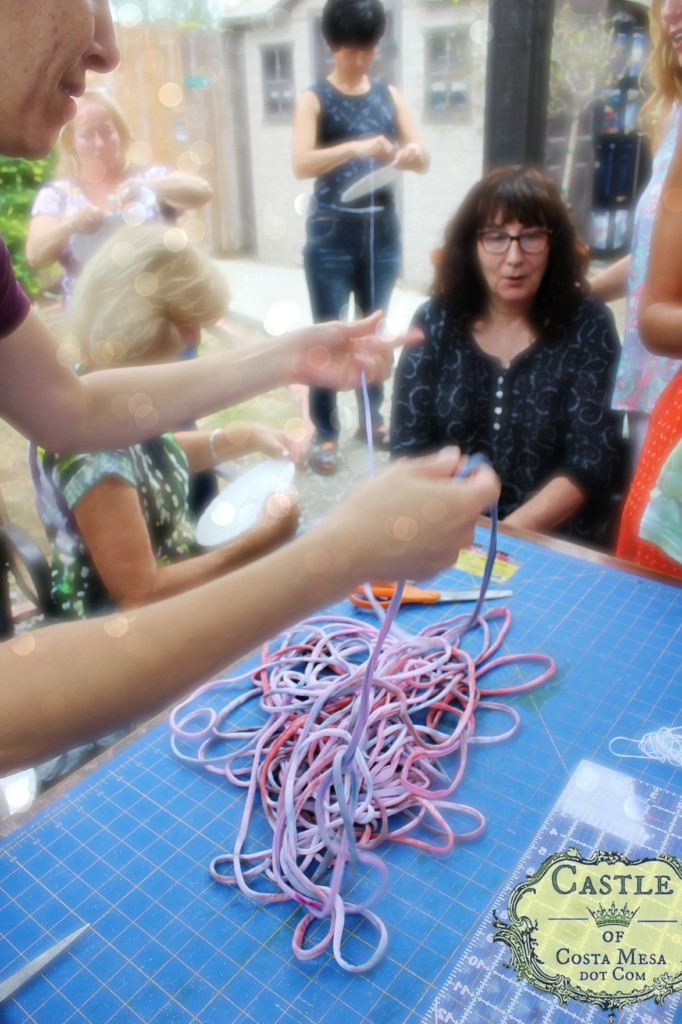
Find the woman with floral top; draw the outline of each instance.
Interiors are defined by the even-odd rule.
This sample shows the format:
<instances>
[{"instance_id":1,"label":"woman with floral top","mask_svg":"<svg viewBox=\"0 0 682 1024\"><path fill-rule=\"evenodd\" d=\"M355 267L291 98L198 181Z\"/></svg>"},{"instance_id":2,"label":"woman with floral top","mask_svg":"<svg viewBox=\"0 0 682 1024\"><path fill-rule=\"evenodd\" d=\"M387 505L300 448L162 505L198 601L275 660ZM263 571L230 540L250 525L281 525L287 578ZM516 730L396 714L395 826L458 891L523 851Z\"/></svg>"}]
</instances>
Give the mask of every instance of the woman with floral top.
<instances>
[{"instance_id":1,"label":"woman with floral top","mask_svg":"<svg viewBox=\"0 0 682 1024\"><path fill-rule=\"evenodd\" d=\"M27 260L33 268L42 268L58 260L63 266L62 299L65 309L70 306L75 281L82 268L85 251L94 247L87 242L96 231L101 237L109 221L118 228L122 223L137 224L158 220L173 224L178 213L205 205L213 195L210 185L202 177L174 171L157 164L137 169L130 162L132 132L124 113L114 98L103 90L90 88L79 101L76 117L66 125L60 137L60 157L56 178L40 189L34 201L26 244Z\"/></svg>"}]
</instances>

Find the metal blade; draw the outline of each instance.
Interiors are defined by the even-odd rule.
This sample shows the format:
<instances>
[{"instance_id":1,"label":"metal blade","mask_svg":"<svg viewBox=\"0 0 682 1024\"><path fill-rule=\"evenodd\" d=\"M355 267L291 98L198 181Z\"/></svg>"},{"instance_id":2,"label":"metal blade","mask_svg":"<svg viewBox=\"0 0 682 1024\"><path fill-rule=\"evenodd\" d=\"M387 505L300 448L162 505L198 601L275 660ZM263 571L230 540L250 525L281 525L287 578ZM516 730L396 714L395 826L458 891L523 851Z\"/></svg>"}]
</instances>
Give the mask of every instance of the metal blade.
<instances>
[{"instance_id":1,"label":"metal blade","mask_svg":"<svg viewBox=\"0 0 682 1024\"><path fill-rule=\"evenodd\" d=\"M26 964L9 977L0 983L0 1004L11 997L21 988L38 974L64 951L90 927L87 923Z\"/></svg>"}]
</instances>

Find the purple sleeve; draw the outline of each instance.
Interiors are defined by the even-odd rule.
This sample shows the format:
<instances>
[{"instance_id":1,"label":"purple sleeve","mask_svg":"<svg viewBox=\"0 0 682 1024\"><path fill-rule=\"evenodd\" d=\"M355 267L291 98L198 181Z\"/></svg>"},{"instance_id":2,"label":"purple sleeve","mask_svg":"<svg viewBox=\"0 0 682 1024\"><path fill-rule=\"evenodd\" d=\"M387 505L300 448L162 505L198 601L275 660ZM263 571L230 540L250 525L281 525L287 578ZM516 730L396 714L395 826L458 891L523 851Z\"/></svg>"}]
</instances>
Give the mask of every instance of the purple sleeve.
<instances>
[{"instance_id":1,"label":"purple sleeve","mask_svg":"<svg viewBox=\"0 0 682 1024\"><path fill-rule=\"evenodd\" d=\"M67 204L67 190L60 181L56 181L43 186L38 192L34 201L31 212L31 216L44 215L56 217L63 217Z\"/></svg>"},{"instance_id":2,"label":"purple sleeve","mask_svg":"<svg viewBox=\"0 0 682 1024\"><path fill-rule=\"evenodd\" d=\"M168 167L163 165L149 165L140 172L133 176L143 179L152 180L168 176L170 172Z\"/></svg>"},{"instance_id":3,"label":"purple sleeve","mask_svg":"<svg viewBox=\"0 0 682 1024\"><path fill-rule=\"evenodd\" d=\"M9 252L3 240L0 237L0 338L12 333L24 320L30 309L30 301L17 282L14 272Z\"/></svg>"}]
</instances>

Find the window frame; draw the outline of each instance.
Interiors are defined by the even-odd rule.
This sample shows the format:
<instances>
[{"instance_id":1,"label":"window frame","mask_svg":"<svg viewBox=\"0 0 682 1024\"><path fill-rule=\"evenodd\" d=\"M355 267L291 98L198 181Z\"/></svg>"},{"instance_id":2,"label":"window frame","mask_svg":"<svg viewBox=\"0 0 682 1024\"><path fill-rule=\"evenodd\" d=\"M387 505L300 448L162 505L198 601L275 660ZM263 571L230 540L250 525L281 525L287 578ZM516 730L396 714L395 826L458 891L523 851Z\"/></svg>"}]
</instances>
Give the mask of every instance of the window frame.
<instances>
[{"instance_id":1,"label":"window frame","mask_svg":"<svg viewBox=\"0 0 682 1024\"><path fill-rule=\"evenodd\" d=\"M294 79L294 42L280 42L260 44L263 117L266 122L286 122L292 120L296 97ZM282 105L280 96L279 109L273 109L271 91L273 86L278 86L282 92L288 86L290 98L286 106ZM276 65L282 56L286 56L285 67L280 66L281 77L270 76L268 63L274 56Z\"/></svg>"},{"instance_id":2,"label":"window frame","mask_svg":"<svg viewBox=\"0 0 682 1024\"><path fill-rule=\"evenodd\" d=\"M424 34L424 78L423 119L425 123L469 123L472 118L472 80L473 57L468 25L451 25L437 28L428 28ZM463 101L459 106L450 103L439 108L433 102L434 88L439 79L443 84L443 95L453 95L453 86L459 85L463 86L465 94ZM435 51L438 42L446 42L445 51L441 57ZM438 68L437 61L445 58L445 68ZM456 43L456 48L450 49L451 40Z\"/></svg>"}]
</instances>

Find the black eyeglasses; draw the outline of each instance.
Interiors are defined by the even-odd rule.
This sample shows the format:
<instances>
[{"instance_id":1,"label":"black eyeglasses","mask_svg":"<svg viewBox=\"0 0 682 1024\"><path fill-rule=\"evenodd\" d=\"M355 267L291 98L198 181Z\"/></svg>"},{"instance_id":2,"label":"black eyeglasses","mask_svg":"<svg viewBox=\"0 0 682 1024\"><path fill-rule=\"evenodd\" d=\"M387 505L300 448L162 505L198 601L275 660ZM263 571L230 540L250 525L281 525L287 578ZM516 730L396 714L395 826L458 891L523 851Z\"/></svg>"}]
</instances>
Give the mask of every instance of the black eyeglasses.
<instances>
[{"instance_id":1,"label":"black eyeglasses","mask_svg":"<svg viewBox=\"0 0 682 1024\"><path fill-rule=\"evenodd\" d=\"M485 251L492 254L503 254L508 251L513 241L517 241L524 253L534 255L541 254L547 249L551 233L549 229L536 228L525 230L515 235L502 230L490 229L480 231L478 235Z\"/></svg>"}]
</instances>

